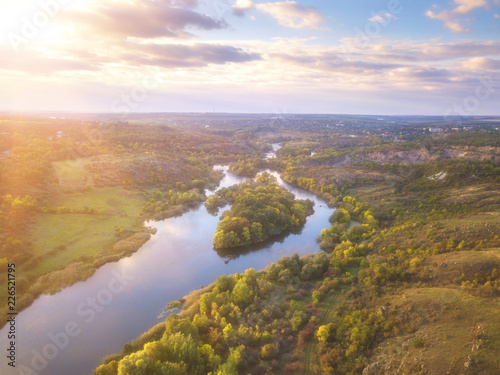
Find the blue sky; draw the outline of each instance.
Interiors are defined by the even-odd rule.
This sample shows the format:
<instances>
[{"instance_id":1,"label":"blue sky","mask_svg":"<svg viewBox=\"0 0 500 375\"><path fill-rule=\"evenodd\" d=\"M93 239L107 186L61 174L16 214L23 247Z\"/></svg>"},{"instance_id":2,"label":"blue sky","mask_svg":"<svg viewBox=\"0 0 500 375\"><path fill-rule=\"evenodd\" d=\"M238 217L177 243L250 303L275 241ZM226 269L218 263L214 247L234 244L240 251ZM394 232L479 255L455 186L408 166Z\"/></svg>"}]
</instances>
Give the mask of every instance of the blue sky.
<instances>
[{"instance_id":1,"label":"blue sky","mask_svg":"<svg viewBox=\"0 0 500 375\"><path fill-rule=\"evenodd\" d=\"M62 110L123 113L157 111L206 112L316 113L467 115L500 114L500 0L453 0L449 1L385 0L315 1L187 0L26 0L0 4L0 83L4 89L0 91L0 109L27 110Z\"/></svg>"}]
</instances>

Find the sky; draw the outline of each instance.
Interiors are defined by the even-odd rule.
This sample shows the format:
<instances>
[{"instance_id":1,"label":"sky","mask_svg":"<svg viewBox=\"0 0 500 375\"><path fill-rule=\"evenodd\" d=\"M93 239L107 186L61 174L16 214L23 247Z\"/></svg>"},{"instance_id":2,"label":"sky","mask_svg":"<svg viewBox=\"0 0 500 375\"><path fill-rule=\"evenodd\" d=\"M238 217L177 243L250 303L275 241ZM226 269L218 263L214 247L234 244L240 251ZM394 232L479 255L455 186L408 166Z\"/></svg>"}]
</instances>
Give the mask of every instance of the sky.
<instances>
[{"instance_id":1,"label":"sky","mask_svg":"<svg viewBox=\"0 0 500 375\"><path fill-rule=\"evenodd\" d=\"M500 0L324 0L318 1L198 0L0 0L0 110L26 111L31 110L94 112L110 112L125 115L138 112L222 112L292 114L306 113L463 116L500 115Z\"/></svg>"}]
</instances>

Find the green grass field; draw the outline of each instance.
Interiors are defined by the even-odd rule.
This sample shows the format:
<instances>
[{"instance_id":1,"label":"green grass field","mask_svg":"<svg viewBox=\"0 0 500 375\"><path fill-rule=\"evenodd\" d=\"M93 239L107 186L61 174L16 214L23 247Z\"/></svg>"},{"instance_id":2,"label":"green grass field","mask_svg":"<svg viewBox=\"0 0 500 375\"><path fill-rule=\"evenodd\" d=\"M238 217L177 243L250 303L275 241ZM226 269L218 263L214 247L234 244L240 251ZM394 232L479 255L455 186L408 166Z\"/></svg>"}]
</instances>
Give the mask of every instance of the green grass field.
<instances>
[{"instance_id":1,"label":"green grass field","mask_svg":"<svg viewBox=\"0 0 500 375\"><path fill-rule=\"evenodd\" d=\"M61 184L70 182L75 183L84 183L84 178L87 174L84 167L90 163L92 158L78 158L78 159L53 162L53 166L55 170Z\"/></svg>"},{"instance_id":2,"label":"green grass field","mask_svg":"<svg viewBox=\"0 0 500 375\"><path fill-rule=\"evenodd\" d=\"M23 275L19 290L24 290L38 282L42 276L59 271L65 273L58 276L61 280L47 282L56 290L64 285L66 280L78 281L78 277L84 278L89 276L94 268L102 260L124 255L113 247L119 240L129 237L135 232L143 231L142 224L138 220L145 197L143 192L122 187L108 187L84 189L91 177L85 167L91 161L90 157L54 163L59 182L60 192L46 199L46 206L50 211L63 207L74 210L79 213L37 213L34 219L27 226L26 235L31 257L19 266L19 272ZM6 281L4 277L0 281L0 290L6 290ZM94 214L83 214L85 208L95 210ZM123 231L118 236L115 235L117 226ZM25 303L29 303L28 296ZM65 190L72 193L64 193ZM0 292L0 297L4 294Z\"/></svg>"},{"instance_id":3,"label":"green grass field","mask_svg":"<svg viewBox=\"0 0 500 375\"><path fill-rule=\"evenodd\" d=\"M98 215L38 213L34 221L28 225L27 238L30 238L32 257L20 267L20 271L26 279L33 280L38 277L53 271L63 269L73 262L86 261L91 262L103 255L111 252L114 244L123 237L129 236L131 232L141 231L141 224L137 221L144 198L141 192L135 191L130 191L120 187L95 188L86 192L67 194L61 194L48 200L48 208L56 208L60 206L80 210L86 207L98 210L102 213ZM118 225L127 231L120 237L115 236L115 229ZM1 280L0 287L5 284L5 280Z\"/></svg>"},{"instance_id":4,"label":"green grass field","mask_svg":"<svg viewBox=\"0 0 500 375\"><path fill-rule=\"evenodd\" d=\"M62 206L74 209L92 208L106 214L101 215L67 214L38 214L36 220L30 227L28 233L33 242L33 251L36 257L42 257L39 264L30 271L38 275L55 269L59 269L83 256L93 258L109 248L119 239L114 235L115 227L119 226L130 231L137 230L137 221L144 198L141 193L126 190L119 187L93 189L87 192L59 195L49 200L49 208L55 208Z\"/></svg>"},{"instance_id":5,"label":"green grass field","mask_svg":"<svg viewBox=\"0 0 500 375\"><path fill-rule=\"evenodd\" d=\"M133 229L135 218L126 217L120 218L97 215L45 214L40 214L30 231L30 237L34 239L33 250L35 257L41 257L40 262L29 272L34 275L40 275L50 271L60 269L83 256L90 258L96 257L104 251L109 250L118 239L114 234L116 224L128 229Z\"/></svg>"},{"instance_id":6,"label":"green grass field","mask_svg":"<svg viewBox=\"0 0 500 375\"><path fill-rule=\"evenodd\" d=\"M140 192L128 190L120 187L106 187L102 188L95 188L88 191L61 195L56 196L48 200L49 208L56 208L62 206L69 208L81 210L85 207L92 208L111 215L127 214L127 216L136 217L139 215L144 198Z\"/></svg>"}]
</instances>

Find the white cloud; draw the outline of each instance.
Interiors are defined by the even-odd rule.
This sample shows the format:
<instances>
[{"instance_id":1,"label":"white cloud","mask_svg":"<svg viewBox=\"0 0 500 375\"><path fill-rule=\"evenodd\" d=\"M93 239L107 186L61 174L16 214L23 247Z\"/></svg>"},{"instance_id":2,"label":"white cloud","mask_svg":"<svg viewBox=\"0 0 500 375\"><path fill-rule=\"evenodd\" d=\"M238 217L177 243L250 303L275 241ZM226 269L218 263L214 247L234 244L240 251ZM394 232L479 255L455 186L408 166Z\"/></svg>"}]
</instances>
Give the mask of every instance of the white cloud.
<instances>
[{"instance_id":1,"label":"white cloud","mask_svg":"<svg viewBox=\"0 0 500 375\"><path fill-rule=\"evenodd\" d=\"M286 1L284 2L264 3L256 5L257 9L270 15L277 20L280 25L287 27L300 29L301 28L310 28L317 29L325 20L323 16L318 10L313 7L305 7L297 2L295 1Z\"/></svg>"},{"instance_id":2,"label":"white cloud","mask_svg":"<svg viewBox=\"0 0 500 375\"><path fill-rule=\"evenodd\" d=\"M374 15L374 16L368 19L368 21L372 22L376 22L381 24L385 24L389 22L393 19L397 19L397 17L392 14L387 12L388 13Z\"/></svg>"},{"instance_id":3,"label":"white cloud","mask_svg":"<svg viewBox=\"0 0 500 375\"><path fill-rule=\"evenodd\" d=\"M255 5L252 0L237 0L235 4L232 8L233 9L233 13L238 16L244 16L246 12L250 10L255 8Z\"/></svg>"},{"instance_id":4,"label":"white cloud","mask_svg":"<svg viewBox=\"0 0 500 375\"><path fill-rule=\"evenodd\" d=\"M384 43L374 43L364 46L362 49L356 48L356 42L355 38L345 38L340 41L347 47L340 50L343 54L347 54L347 58L361 56L365 59L380 61L400 62L407 64L423 62L428 63L438 64L442 61L448 61L458 59L469 59L475 57L487 57L496 56L500 57L500 41L463 41L452 43L443 43L439 41L417 42L412 42L384 41Z\"/></svg>"},{"instance_id":5,"label":"white cloud","mask_svg":"<svg viewBox=\"0 0 500 375\"><path fill-rule=\"evenodd\" d=\"M207 30L224 29L228 26L223 19L217 19L196 10L197 0L157 0L153 1L133 0L126 1L106 0L87 0L84 6L68 9L61 13L57 20L88 39L88 35L97 34L102 38L111 38L122 41L132 37L149 39L158 38L178 38L183 39L195 37L186 29Z\"/></svg>"},{"instance_id":6,"label":"white cloud","mask_svg":"<svg viewBox=\"0 0 500 375\"><path fill-rule=\"evenodd\" d=\"M444 26L448 28L450 31L458 33L469 31L462 23L464 21L460 18L467 15L478 8L485 8L489 5L487 0L454 0L455 6L452 10L447 10L437 11L429 10L424 14L428 17L434 19L438 19L444 21ZM439 7L437 5L433 5L433 8L437 9Z\"/></svg>"},{"instance_id":7,"label":"white cloud","mask_svg":"<svg viewBox=\"0 0 500 375\"><path fill-rule=\"evenodd\" d=\"M474 92L478 78L499 65L500 55L500 42L464 41L453 43L386 40L369 46L361 52L346 56L340 46L327 46L313 43L311 39L281 38L270 41L251 40L231 41L233 48L220 44L228 41L212 41L210 46L192 41L176 42L176 46L144 45L128 50L128 56L109 50L108 55L85 59L79 57L77 61L92 62L99 70L80 71L77 65L70 71L25 71L26 80L17 79L14 86L11 79L23 73L13 63L8 71L0 71L0 84L4 87L14 87L16 103L11 90L0 92L0 100L13 108L58 108L62 105L75 110L108 111L118 92L130 90L131 83L143 79L145 69L143 63L149 64L160 58L182 61L181 64L165 62L155 65L164 82L151 95L140 110L155 111L173 108L184 111L199 111L216 105L217 110L271 112L274 99L279 97L292 112L341 112L392 113L397 109L398 113L428 113L441 114L448 108L450 97L456 95L460 98ZM218 64L220 55L223 61L239 61L243 53L261 57L242 64ZM497 113L496 99L500 98L496 93L487 109ZM149 60L138 64L137 59ZM52 92L50 96L42 94L47 91ZM75 52L71 50L70 55L76 58ZM58 47L71 48L70 44ZM161 107L170 102L171 107ZM79 96L87 100L78 100Z\"/></svg>"},{"instance_id":8,"label":"white cloud","mask_svg":"<svg viewBox=\"0 0 500 375\"><path fill-rule=\"evenodd\" d=\"M453 14L460 15L466 15L468 14L475 9L481 7L485 7L489 4L487 4L487 0L455 0L455 3L459 4L458 5L452 12Z\"/></svg>"},{"instance_id":9,"label":"white cloud","mask_svg":"<svg viewBox=\"0 0 500 375\"><path fill-rule=\"evenodd\" d=\"M464 69L475 71L496 70L500 70L500 60L496 60L484 57L475 57L464 61L461 64Z\"/></svg>"},{"instance_id":10,"label":"white cloud","mask_svg":"<svg viewBox=\"0 0 500 375\"><path fill-rule=\"evenodd\" d=\"M449 20L451 21L446 21L444 25L451 31L456 33L460 33L465 32L470 30L468 29L458 22L457 21L453 21Z\"/></svg>"},{"instance_id":11,"label":"white cloud","mask_svg":"<svg viewBox=\"0 0 500 375\"><path fill-rule=\"evenodd\" d=\"M428 17L433 18L444 20L451 19L455 17L467 15L471 12L477 8L485 8L488 4L487 0L454 0L454 2L457 6L453 9L448 11L445 10L438 13L429 10L425 13ZM436 8L438 7L435 5L433 6Z\"/></svg>"}]
</instances>

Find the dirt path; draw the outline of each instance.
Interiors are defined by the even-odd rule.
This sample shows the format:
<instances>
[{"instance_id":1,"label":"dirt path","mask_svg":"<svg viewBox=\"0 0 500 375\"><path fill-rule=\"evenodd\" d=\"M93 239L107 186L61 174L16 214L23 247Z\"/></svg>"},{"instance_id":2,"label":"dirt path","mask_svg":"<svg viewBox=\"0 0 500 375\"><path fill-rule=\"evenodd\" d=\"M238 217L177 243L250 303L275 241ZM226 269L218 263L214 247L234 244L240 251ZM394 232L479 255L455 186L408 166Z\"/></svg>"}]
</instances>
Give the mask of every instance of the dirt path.
<instances>
[{"instance_id":1,"label":"dirt path","mask_svg":"<svg viewBox=\"0 0 500 375\"><path fill-rule=\"evenodd\" d=\"M305 366L304 375L309 375L311 370L311 363L313 348L317 345L313 338L308 343L306 348L305 361ZM321 321L321 325L324 325L327 321L333 308L336 304L341 293L341 290L335 292L332 296L330 296L331 301L328 306L323 316Z\"/></svg>"}]
</instances>

